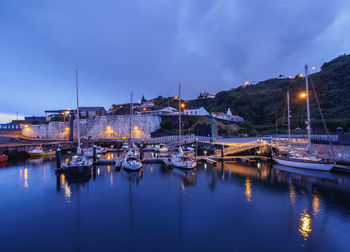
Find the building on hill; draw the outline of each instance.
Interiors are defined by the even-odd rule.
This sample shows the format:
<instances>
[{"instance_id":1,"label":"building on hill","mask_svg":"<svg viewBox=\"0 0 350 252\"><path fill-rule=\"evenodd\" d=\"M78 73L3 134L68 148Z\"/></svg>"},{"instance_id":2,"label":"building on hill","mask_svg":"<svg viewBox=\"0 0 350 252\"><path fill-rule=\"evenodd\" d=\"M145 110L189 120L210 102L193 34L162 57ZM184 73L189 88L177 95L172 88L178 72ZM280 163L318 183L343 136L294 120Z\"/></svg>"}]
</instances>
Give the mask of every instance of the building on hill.
<instances>
[{"instance_id":1,"label":"building on hill","mask_svg":"<svg viewBox=\"0 0 350 252\"><path fill-rule=\"evenodd\" d=\"M149 108L143 108L139 111L134 112L137 114L144 114L161 115L178 115L178 111L175 108L171 107L168 107L160 109L155 109L153 110Z\"/></svg>"},{"instance_id":2,"label":"building on hill","mask_svg":"<svg viewBox=\"0 0 350 252\"><path fill-rule=\"evenodd\" d=\"M233 122L238 123L242 123L244 122L244 118L237 115L232 115L230 108L228 108L227 113L217 112L213 112L211 115L215 118L219 119Z\"/></svg>"},{"instance_id":3,"label":"building on hill","mask_svg":"<svg viewBox=\"0 0 350 252\"><path fill-rule=\"evenodd\" d=\"M104 116L106 115L106 111L104 107L79 107L80 116L90 118L94 118L96 116Z\"/></svg>"},{"instance_id":4,"label":"building on hill","mask_svg":"<svg viewBox=\"0 0 350 252\"><path fill-rule=\"evenodd\" d=\"M207 98L214 99L215 97L215 95L208 93L210 92L204 91L203 93L201 92L199 96L196 98L200 99L204 99Z\"/></svg>"},{"instance_id":5,"label":"building on hill","mask_svg":"<svg viewBox=\"0 0 350 252\"><path fill-rule=\"evenodd\" d=\"M148 108L156 106L154 105L156 104L152 101L143 101L141 105L141 108Z\"/></svg>"},{"instance_id":6,"label":"building on hill","mask_svg":"<svg viewBox=\"0 0 350 252\"><path fill-rule=\"evenodd\" d=\"M185 109L183 114L185 115L200 116L208 116L209 114L209 112L202 107L194 109Z\"/></svg>"},{"instance_id":7,"label":"building on hill","mask_svg":"<svg viewBox=\"0 0 350 252\"><path fill-rule=\"evenodd\" d=\"M27 121L45 121L48 119L44 116L25 116L24 120Z\"/></svg>"}]
</instances>

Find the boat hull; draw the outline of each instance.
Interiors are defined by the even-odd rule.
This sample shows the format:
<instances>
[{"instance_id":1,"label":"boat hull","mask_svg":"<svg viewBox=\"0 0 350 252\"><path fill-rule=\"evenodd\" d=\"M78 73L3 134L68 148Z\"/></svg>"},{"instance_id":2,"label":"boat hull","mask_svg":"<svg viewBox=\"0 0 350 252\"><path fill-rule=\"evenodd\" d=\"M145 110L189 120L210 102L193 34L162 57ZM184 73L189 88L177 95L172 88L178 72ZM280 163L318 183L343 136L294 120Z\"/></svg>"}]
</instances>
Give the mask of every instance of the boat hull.
<instances>
[{"instance_id":1,"label":"boat hull","mask_svg":"<svg viewBox=\"0 0 350 252\"><path fill-rule=\"evenodd\" d=\"M142 163L138 163L132 164L128 162L124 161L122 163L122 168L126 170L132 171L136 171L142 168Z\"/></svg>"},{"instance_id":2,"label":"boat hull","mask_svg":"<svg viewBox=\"0 0 350 252\"><path fill-rule=\"evenodd\" d=\"M173 159L171 159L170 162L171 166L178 168L185 169L194 169L196 167L196 163L195 162L187 161L177 161Z\"/></svg>"},{"instance_id":3,"label":"boat hull","mask_svg":"<svg viewBox=\"0 0 350 252\"><path fill-rule=\"evenodd\" d=\"M45 153L29 153L30 157L42 157L51 156L55 156L56 153L54 152L49 152Z\"/></svg>"},{"instance_id":4,"label":"boat hull","mask_svg":"<svg viewBox=\"0 0 350 252\"><path fill-rule=\"evenodd\" d=\"M8 161L8 156L6 155L2 157L0 157L0 162L4 162Z\"/></svg>"},{"instance_id":5,"label":"boat hull","mask_svg":"<svg viewBox=\"0 0 350 252\"><path fill-rule=\"evenodd\" d=\"M287 160L274 157L273 156L273 160L279 164L286 166L298 168L302 169L315 170L325 171L329 171L333 168L334 164L324 163L310 162L306 162Z\"/></svg>"},{"instance_id":6,"label":"boat hull","mask_svg":"<svg viewBox=\"0 0 350 252\"><path fill-rule=\"evenodd\" d=\"M72 176L76 176L88 174L92 172L92 166L87 165L85 166L75 166L65 167L64 172L65 170L65 173Z\"/></svg>"}]
</instances>

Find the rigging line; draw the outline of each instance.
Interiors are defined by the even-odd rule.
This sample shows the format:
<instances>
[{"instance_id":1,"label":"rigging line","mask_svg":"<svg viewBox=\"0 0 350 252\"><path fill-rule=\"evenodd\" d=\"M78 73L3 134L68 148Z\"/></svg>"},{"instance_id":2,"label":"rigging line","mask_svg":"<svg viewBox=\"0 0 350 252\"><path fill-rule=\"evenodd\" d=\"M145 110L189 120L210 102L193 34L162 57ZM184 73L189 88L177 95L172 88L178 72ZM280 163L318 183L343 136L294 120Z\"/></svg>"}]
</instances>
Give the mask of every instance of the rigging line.
<instances>
[{"instance_id":1,"label":"rigging line","mask_svg":"<svg viewBox=\"0 0 350 252\"><path fill-rule=\"evenodd\" d=\"M324 116L320 106L319 100L317 95L313 81L311 77L312 76L309 76L312 88L316 101L321 117L325 131L326 131L327 137L330 147L331 150L333 155L333 160L335 160L335 155L333 147L329 134L326 124Z\"/></svg>"}]
</instances>

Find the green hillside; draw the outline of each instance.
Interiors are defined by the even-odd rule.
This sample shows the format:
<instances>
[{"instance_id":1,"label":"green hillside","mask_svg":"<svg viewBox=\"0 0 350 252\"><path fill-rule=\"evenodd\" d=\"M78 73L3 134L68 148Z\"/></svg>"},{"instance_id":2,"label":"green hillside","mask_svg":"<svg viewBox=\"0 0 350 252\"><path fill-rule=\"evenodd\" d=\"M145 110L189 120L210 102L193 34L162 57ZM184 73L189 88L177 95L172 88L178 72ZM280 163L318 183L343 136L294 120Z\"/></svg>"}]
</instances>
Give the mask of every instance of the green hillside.
<instances>
[{"instance_id":1,"label":"green hillside","mask_svg":"<svg viewBox=\"0 0 350 252\"><path fill-rule=\"evenodd\" d=\"M295 77L296 78L271 79L257 83L256 85L242 86L236 89L217 93L215 99L194 100L189 102L190 106L200 105L202 105L210 112L214 111L225 112L229 106L232 112L244 117L247 122L252 124L255 129L260 133L275 132L276 124L276 113L278 121L278 129L281 133L282 120L285 124L287 120L286 111L286 93L289 87L290 92L291 106L291 125L294 132L297 127L301 127L300 133L305 129L306 107L306 101L299 96L302 91L305 91L305 78ZM347 130L350 126L350 55L344 55L326 63L321 67L321 71L310 75L315 86L316 92L319 98L322 110L327 121L327 125L331 131L336 131L336 128L340 126ZM310 98L312 125L315 133L321 133L323 129L319 111L313 94L310 92ZM282 127L282 133L285 133L286 127ZM309 85L310 91L312 91L311 85Z\"/></svg>"}]
</instances>

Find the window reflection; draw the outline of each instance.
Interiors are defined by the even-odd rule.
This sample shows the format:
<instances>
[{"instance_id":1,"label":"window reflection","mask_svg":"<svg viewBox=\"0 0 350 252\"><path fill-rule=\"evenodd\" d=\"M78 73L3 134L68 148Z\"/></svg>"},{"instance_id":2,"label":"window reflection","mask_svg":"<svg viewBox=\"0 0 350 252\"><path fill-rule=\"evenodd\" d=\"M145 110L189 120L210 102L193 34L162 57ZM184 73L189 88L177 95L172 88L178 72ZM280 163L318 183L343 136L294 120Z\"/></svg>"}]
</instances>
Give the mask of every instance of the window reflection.
<instances>
[{"instance_id":1,"label":"window reflection","mask_svg":"<svg viewBox=\"0 0 350 252\"><path fill-rule=\"evenodd\" d=\"M320 211L320 198L318 193L316 191L313 195L312 204L313 209L313 213L314 215L318 215Z\"/></svg>"},{"instance_id":2,"label":"window reflection","mask_svg":"<svg viewBox=\"0 0 350 252\"><path fill-rule=\"evenodd\" d=\"M24 170L24 187L27 188L28 188L28 170L26 167Z\"/></svg>"},{"instance_id":3,"label":"window reflection","mask_svg":"<svg viewBox=\"0 0 350 252\"><path fill-rule=\"evenodd\" d=\"M290 203L292 206L295 202L296 195L295 192L295 187L292 183L290 186L290 190L289 197Z\"/></svg>"},{"instance_id":4,"label":"window reflection","mask_svg":"<svg viewBox=\"0 0 350 252\"><path fill-rule=\"evenodd\" d=\"M110 184L112 188L114 183L113 178L113 173L110 173Z\"/></svg>"},{"instance_id":5,"label":"window reflection","mask_svg":"<svg viewBox=\"0 0 350 252\"><path fill-rule=\"evenodd\" d=\"M249 202L251 201L252 192L251 189L251 181L249 177L247 177L245 181L245 189L246 201Z\"/></svg>"}]
</instances>

